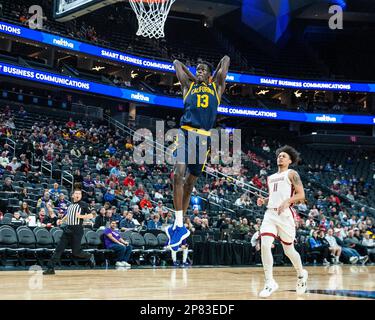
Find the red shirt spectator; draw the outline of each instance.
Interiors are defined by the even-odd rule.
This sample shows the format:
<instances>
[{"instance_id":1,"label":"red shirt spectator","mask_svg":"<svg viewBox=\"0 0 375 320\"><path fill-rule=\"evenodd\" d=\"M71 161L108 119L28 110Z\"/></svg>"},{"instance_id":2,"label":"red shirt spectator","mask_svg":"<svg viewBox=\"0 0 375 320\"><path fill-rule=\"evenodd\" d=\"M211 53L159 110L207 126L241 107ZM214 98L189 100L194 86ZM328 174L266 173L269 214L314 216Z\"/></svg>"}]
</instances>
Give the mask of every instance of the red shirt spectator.
<instances>
[{"instance_id":1,"label":"red shirt spectator","mask_svg":"<svg viewBox=\"0 0 375 320\"><path fill-rule=\"evenodd\" d=\"M145 194L145 192L143 188L143 186L141 186L135 191L135 195L139 198L143 198Z\"/></svg>"},{"instance_id":2,"label":"red shirt spectator","mask_svg":"<svg viewBox=\"0 0 375 320\"><path fill-rule=\"evenodd\" d=\"M337 196L333 195L332 194L329 200L330 202L337 203L335 204L339 206L341 202L339 198Z\"/></svg>"},{"instance_id":3,"label":"red shirt spectator","mask_svg":"<svg viewBox=\"0 0 375 320\"><path fill-rule=\"evenodd\" d=\"M260 189L262 188L262 183L258 176L259 175L255 175L252 180L253 184Z\"/></svg>"},{"instance_id":4,"label":"red shirt spectator","mask_svg":"<svg viewBox=\"0 0 375 320\"><path fill-rule=\"evenodd\" d=\"M108 185L112 182L113 183L117 186L118 184L119 186L119 181L116 175L112 174L106 181L105 183Z\"/></svg>"},{"instance_id":5,"label":"red shirt spectator","mask_svg":"<svg viewBox=\"0 0 375 320\"><path fill-rule=\"evenodd\" d=\"M135 186L135 182L134 178L130 175L129 175L124 179L123 184L123 185L127 187L129 186L133 187Z\"/></svg>"},{"instance_id":6,"label":"red shirt spectator","mask_svg":"<svg viewBox=\"0 0 375 320\"><path fill-rule=\"evenodd\" d=\"M110 168L117 167L119 165L119 161L114 157L111 157L108 162L109 169Z\"/></svg>"},{"instance_id":7,"label":"red shirt spectator","mask_svg":"<svg viewBox=\"0 0 375 320\"><path fill-rule=\"evenodd\" d=\"M151 209L153 208L152 204L151 203L148 199L148 197L144 197L140 202L139 207L140 205L141 210L142 209L146 206Z\"/></svg>"},{"instance_id":8,"label":"red shirt spectator","mask_svg":"<svg viewBox=\"0 0 375 320\"><path fill-rule=\"evenodd\" d=\"M76 124L71 117L68 122L66 124L67 127L72 129L73 128L77 125Z\"/></svg>"}]
</instances>

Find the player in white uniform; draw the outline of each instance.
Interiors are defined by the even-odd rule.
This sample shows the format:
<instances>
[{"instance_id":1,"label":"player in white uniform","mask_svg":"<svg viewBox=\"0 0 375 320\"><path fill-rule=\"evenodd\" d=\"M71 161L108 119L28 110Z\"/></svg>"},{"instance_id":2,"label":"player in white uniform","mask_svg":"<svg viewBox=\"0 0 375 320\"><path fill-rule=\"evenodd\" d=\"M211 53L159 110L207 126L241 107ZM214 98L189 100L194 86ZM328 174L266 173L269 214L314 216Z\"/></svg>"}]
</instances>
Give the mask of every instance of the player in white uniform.
<instances>
[{"instance_id":1,"label":"player in white uniform","mask_svg":"<svg viewBox=\"0 0 375 320\"><path fill-rule=\"evenodd\" d=\"M282 244L285 253L292 263L297 272L297 284L296 288L297 294L302 294L306 292L306 286L308 275L307 270L303 269L301 259L299 253L295 250L294 245L296 230L295 222L294 218L295 214L292 207L294 203L304 201L305 197L304 189L299 175L296 171L289 169L289 165L299 163L299 154L295 149L289 146L285 146L280 148L276 151L278 172L268 177L267 181L269 192L269 198L257 198L257 206L267 205L267 209L260 229L261 243L261 254L263 266L265 274L265 287L259 294L260 297L269 297L272 293L278 289L278 285L273 278L273 258L271 249L275 238L279 239Z\"/></svg>"}]
</instances>

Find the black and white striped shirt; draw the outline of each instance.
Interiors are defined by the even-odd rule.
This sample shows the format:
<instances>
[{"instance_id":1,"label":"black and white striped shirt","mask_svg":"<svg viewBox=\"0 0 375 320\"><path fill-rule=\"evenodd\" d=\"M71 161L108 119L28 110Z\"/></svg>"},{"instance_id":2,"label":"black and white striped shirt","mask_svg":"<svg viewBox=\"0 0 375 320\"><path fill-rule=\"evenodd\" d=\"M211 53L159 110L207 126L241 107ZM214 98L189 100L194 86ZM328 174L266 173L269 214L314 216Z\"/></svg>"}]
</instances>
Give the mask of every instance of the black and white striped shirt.
<instances>
[{"instance_id":1,"label":"black and white striped shirt","mask_svg":"<svg viewBox=\"0 0 375 320\"><path fill-rule=\"evenodd\" d=\"M80 201L75 203L73 202L72 204L68 206L66 215L67 217L66 224L69 225L82 225L83 221L83 220L78 217L79 215L83 215L88 213L88 205L84 201Z\"/></svg>"}]
</instances>

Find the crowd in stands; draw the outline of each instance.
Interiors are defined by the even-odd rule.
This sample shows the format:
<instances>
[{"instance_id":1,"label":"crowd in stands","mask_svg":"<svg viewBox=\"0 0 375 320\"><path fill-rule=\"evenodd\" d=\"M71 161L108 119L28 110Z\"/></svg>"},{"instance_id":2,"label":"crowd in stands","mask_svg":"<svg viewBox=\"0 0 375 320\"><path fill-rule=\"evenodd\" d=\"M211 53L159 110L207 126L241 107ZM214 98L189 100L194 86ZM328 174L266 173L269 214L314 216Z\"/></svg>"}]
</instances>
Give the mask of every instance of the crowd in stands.
<instances>
[{"instance_id":1,"label":"crowd in stands","mask_svg":"<svg viewBox=\"0 0 375 320\"><path fill-rule=\"evenodd\" d=\"M29 200L33 198L32 187L39 187L44 175L41 169L41 163L44 159L51 163L55 171L67 170L73 173L75 183L80 183L84 192L84 200L89 203L90 210L94 215L93 220L85 222L86 226L95 229L109 227L111 221L116 221L119 229L123 231L134 230L162 230L174 222L172 194L173 169L166 165L155 165L135 164L132 157L133 143L130 136L122 136L120 132L99 123L70 119L64 123L52 118L43 117L31 124L30 128L18 127L18 119L25 121L31 117L22 107L18 112L5 105L1 112L0 133L1 142L0 173L3 178L2 192L9 193L9 198L16 198L17 204L7 207L2 203L1 218L5 218L6 213L12 212L11 224L18 225L40 226L48 228L59 225L70 201L66 187L56 182L40 189L37 200L31 208ZM252 241L254 248L258 247L262 208L256 209L255 197L241 188L245 185L251 185L266 192L266 176L276 168L269 159L265 159L262 154L249 150L244 154L245 164L237 176L230 178L205 176L203 185L197 185L191 198L191 206L185 218L185 225L194 233L215 229L220 231L222 239L235 238ZM364 207L357 212L334 195L312 188L310 183L305 183L306 192L313 201L307 204L303 203L298 205L298 241L302 241L313 252L319 252L318 259L325 263L329 263L330 255L350 257L345 262L366 262L369 257L374 261L373 255L375 227L374 220ZM253 145L260 148L264 153L271 154L280 143L276 140L262 139L252 139ZM6 138L10 138L22 146L14 154ZM211 203L221 205L222 209L213 216ZM20 176L31 188L22 187L17 180ZM224 171L222 166L208 166L210 170ZM338 259L333 257L332 262L337 263ZM227 204L232 197L233 204ZM257 211L259 215L249 214Z\"/></svg>"},{"instance_id":2,"label":"crowd in stands","mask_svg":"<svg viewBox=\"0 0 375 320\"><path fill-rule=\"evenodd\" d=\"M244 93L240 93L241 86L232 86L237 88L232 89L228 87L223 100L227 104L260 108L275 109L288 109L303 112L357 113L366 114L371 114L371 107L367 104L365 99L356 95L343 95L337 99L329 100L321 95L317 95L309 96L303 95L288 105L281 103L279 96L277 98L270 94L264 96L255 94ZM119 49L117 41L109 36L99 36L98 25L97 27L83 19L76 20L63 25L56 22L50 17L43 17L43 29L55 32L62 33L71 37L96 43L111 43L112 47ZM124 49L131 53L138 53L132 51L136 47L145 47L146 41L153 53L169 60L179 59L188 65L194 66L206 59L204 59L197 54L192 56L188 55L185 50L178 48L171 47L171 43L177 39L165 39L155 42L148 43L149 39L145 40L138 37L130 37L132 40L127 39L124 43ZM31 15L27 12L29 7L28 2L24 3L17 1L10 4L11 10L9 18L17 21L23 24L27 24ZM129 20L128 17L124 20L124 10L118 7L114 7L109 16L105 26L110 25L114 28ZM182 94L180 87L175 85L168 86L158 83L152 86L154 90L158 91L164 94L181 96ZM111 76L111 80L115 85L123 87L139 87L131 79L115 76ZM219 60L215 57L219 54L215 53L209 61L216 64ZM43 3L48 9L50 4ZM126 15L132 16L126 9ZM107 30L103 28L102 33ZM147 78L144 82L148 83ZM167 55L163 54L168 51ZM136 42L140 42L138 46Z\"/></svg>"}]
</instances>

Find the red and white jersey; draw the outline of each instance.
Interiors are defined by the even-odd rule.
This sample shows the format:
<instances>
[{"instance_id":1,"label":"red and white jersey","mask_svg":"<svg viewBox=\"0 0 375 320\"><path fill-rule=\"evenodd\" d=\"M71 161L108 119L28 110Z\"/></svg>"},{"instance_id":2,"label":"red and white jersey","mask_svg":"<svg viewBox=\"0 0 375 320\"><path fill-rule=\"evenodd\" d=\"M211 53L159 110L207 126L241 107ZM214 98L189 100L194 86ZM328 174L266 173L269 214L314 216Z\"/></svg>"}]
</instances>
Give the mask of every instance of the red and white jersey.
<instances>
[{"instance_id":1,"label":"red and white jersey","mask_svg":"<svg viewBox=\"0 0 375 320\"><path fill-rule=\"evenodd\" d=\"M267 208L277 208L286 200L293 196L294 188L288 176L291 169L289 169L281 173L276 173L272 175L267 178L267 183L269 191L269 198Z\"/></svg>"}]
</instances>

